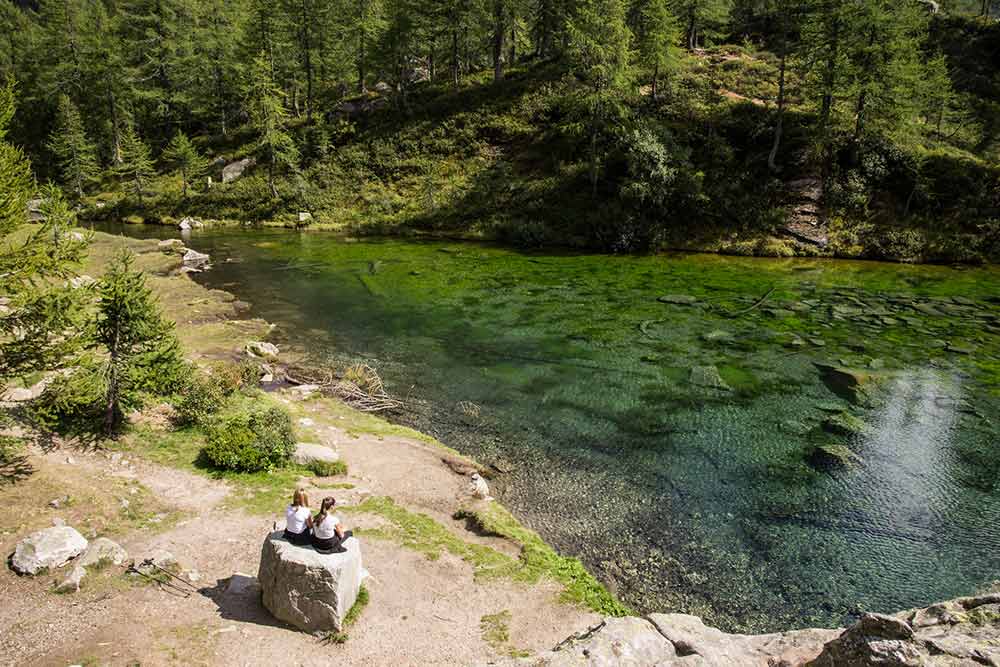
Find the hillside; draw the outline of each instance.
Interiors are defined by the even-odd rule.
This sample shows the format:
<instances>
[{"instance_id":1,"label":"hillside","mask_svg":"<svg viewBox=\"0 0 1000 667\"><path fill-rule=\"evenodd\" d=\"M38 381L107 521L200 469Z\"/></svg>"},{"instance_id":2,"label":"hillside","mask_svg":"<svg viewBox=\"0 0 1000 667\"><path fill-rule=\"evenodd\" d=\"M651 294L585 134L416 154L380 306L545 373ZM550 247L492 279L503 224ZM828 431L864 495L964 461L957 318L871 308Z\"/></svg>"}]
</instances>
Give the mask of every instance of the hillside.
<instances>
[{"instance_id":1,"label":"hillside","mask_svg":"<svg viewBox=\"0 0 1000 667\"><path fill-rule=\"evenodd\" d=\"M764 255L808 254L918 261L984 261L1000 255L999 71L1000 29L989 8L954 6L792 3L769 5L608 0L553 10L550 23L541 22L546 3L478 3L449 12L433 3L372 3L371 13L337 15L335 3L316 5L314 16L285 15L264 1L222 10L210 2L172 0L167 8L136 2L102 16L80 7L5 10L15 44L1 72L18 81L22 102L11 136L26 147L39 176L57 180L85 206L85 218L171 223L184 217L329 229L365 234L428 234L495 239L524 246L567 246L617 252L681 248ZM135 60L126 46L145 43L135 30L152 25L160 39L146 60ZM219 184L223 164L252 157L257 164L232 183ZM83 28L107 21L112 37L86 35ZM224 38L213 29L221 24L233 28Z\"/></svg>"}]
</instances>

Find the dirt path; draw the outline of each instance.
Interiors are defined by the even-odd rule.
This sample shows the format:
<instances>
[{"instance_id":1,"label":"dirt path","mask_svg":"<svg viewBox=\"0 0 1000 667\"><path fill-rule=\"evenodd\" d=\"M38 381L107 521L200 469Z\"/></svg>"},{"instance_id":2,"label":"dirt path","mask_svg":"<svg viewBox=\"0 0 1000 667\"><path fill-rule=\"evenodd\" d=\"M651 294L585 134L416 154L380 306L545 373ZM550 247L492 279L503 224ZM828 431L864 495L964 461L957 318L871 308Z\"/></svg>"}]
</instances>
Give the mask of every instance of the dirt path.
<instances>
[{"instance_id":1,"label":"dirt path","mask_svg":"<svg viewBox=\"0 0 1000 667\"><path fill-rule=\"evenodd\" d=\"M517 651L549 649L570 631L596 621L596 614L557 602L559 587L551 581L530 587L502 580L475 581L471 565L447 553L435 560L390 541L362 539L364 563L371 575L367 585L372 599L343 645L330 645L274 621L261 605L256 588L227 590L233 574L256 575L262 537L279 521L280 508L270 517L222 509L228 490L225 484L197 474L156 465L130 456L60 451L32 457L37 471L59 478L119 479L151 489L165 511L177 514L176 523L166 531L140 530L118 537L134 559L164 548L175 556L185 574L192 574L199 591L185 598L154 586L125 583L120 573L101 573L94 584L71 596L51 593L53 577L19 578L5 568L0 577L0 664L51 665L88 664L197 665L344 664L441 665L477 663ZM519 547L500 539L473 535L450 516L467 499L467 479L442 463L443 452L430 445L400 437L353 435L324 416L321 401L296 406L313 417L313 431L324 443L336 447L350 466L352 489L327 490L346 504L357 504L370 495L389 496L409 510L426 513L466 541L482 543L514 555ZM492 645L483 639L482 618L506 612L509 640ZM351 516L361 529L378 527L383 520L376 516ZM313 479L313 494L322 493L325 480ZM10 552L15 534L3 546Z\"/></svg>"}]
</instances>

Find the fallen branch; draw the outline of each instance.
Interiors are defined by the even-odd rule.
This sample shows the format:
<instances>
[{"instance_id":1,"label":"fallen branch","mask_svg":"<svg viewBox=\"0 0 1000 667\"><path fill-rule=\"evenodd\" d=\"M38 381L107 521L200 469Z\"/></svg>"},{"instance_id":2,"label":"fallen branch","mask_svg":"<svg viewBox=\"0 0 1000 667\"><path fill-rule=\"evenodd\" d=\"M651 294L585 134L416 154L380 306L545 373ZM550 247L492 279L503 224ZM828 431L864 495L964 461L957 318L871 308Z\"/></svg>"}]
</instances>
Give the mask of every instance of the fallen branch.
<instances>
[{"instance_id":1,"label":"fallen branch","mask_svg":"<svg viewBox=\"0 0 1000 667\"><path fill-rule=\"evenodd\" d=\"M768 291L750 306L741 310L733 312L723 312L722 314L727 317L736 317L750 312L757 308L765 302L776 289L776 286L772 286Z\"/></svg>"}]
</instances>

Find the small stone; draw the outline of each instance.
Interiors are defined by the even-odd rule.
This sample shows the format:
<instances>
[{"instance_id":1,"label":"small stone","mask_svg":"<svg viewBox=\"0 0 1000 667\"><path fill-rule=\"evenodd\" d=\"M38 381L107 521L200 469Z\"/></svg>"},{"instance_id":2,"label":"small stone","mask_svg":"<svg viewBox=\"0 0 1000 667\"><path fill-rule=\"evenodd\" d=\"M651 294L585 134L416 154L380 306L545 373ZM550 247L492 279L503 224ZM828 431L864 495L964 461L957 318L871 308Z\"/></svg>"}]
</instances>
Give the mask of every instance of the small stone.
<instances>
[{"instance_id":1,"label":"small stone","mask_svg":"<svg viewBox=\"0 0 1000 667\"><path fill-rule=\"evenodd\" d=\"M279 348L272 343L259 341L251 341L246 344L245 349L246 353L251 357L255 358L272 359L276 359L279 354Z\"/></svg>"},{"instance_id":2,"label":"small stone","mask_svg":"<svg viewBox=\"0 0 1000 667\"><path fill-rule=\"evenodd\" d=\"M715 366L696 366L691 368L689 376L689 381L695 385L701 387L725 390L731 390L731 388L721 377L718 370Z\"/></svg>"},{"instance_id":3,"label":"small stone","mask_svg":"<svg viewBox=\"0 0 1000 667\"><path fill-rule=\"evenodd\" d=\"M118 566L123 564L128 557L127 551L117 543L107 538L100 537L91 542L79 560L79 564L84 567L89 567L99 565L102 561L108 563Z\"/></svg>"},{"instance_id":4,"label":"small stone","mask_svg":"<svg viewBox=\"0 0 1000 667\"><path fill-rule=\"evenodd\" d=\"M86 575L86 569L77 563L72 569L65 579L56 587L56 591L60 593L75 593L79 591L82 581Z\"/></svg>"},{"instance_id":5,"label":"small stone","mask_svg":"<svg viewBox=\"0 0 1000 667\"><path fill-rule=\"evenodd\" d=\"M190 248L182 257L182 261L185 267L192 269L198 269L200 270L206 268L210 261L210 257L208 254L200 253Z\"/></svg>"}]
</instances>

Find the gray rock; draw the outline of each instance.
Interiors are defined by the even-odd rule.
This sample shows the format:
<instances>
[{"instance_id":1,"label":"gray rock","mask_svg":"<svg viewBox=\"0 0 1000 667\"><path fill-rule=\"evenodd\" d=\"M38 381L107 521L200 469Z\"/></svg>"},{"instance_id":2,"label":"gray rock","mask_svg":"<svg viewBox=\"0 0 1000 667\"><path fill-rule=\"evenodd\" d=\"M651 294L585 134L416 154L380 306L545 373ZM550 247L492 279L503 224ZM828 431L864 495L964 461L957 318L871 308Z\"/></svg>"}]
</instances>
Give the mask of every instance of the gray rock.
<instances>
[{"instance_id":1,"label":"gray rock","mask_svg":"<svg viewBox=\"0 0 1000 667\"><path fill-rule=\"evenodd\" d=\"M277 359L279 352L279 348L275 345L271 343L259 341L251 341L246 344L245 349L247 355L254 358L271 359Z\"/></svg>"},{"instance_id":2,"label":"gray rock","mask_svg":"<svg viewBox=\"0 0 1000 667\"><path fill-rule=\"evenodd\" d=\"M157 244L159 248L164 250L181 249L183 248L183 244L184 242L180 239L166 239L161 241Z\"/></svg>"},{"instance_id":3,"label":"gray rock","mask_svg":"<svg viewBox=\"0 0 1000 667\"><path fill-rule=\"evenodd\" d=\"M231 575L225 591L226 596L246 596L251 595L257 592L259 588L256 578L249 575L238 572Z\"/></svg>"},{"instance_id":4,"label":"gray rock","mask_svg":"<svg viewBox=\"0 0 1000 667\"><path fill-rule=\"evenodd\" d=\"M26 208L27 220L30 222L38 222L46 220L43 210L46 200L42 198L36 198L28 201Z\"/></svg>"},{"instance_id":5,"label":"gray rock","mask_svg":"<svg viewBox=\"0 0 1000 667\"><path fill-rule=\"evenodd\" d=\"M92 277L84 274L85 275L75 276L68 281L69 286L74 289L86 288L95 285L98 281Z\"/></svg>"},{"instance_id":6,"label":"gray rock","mask_svg":"<svg viewBox=\"0 0 1000 667\"><path fill-rule=\"evenodd\" d=\"M245 158L226 165L222 170L222 183L228 183L234 181L241 177L246 170L256 164L254 158Z\"/></svg>"},{"instance_id":7,"label":"gray rock","mask_svg":"<svg viewBox=\"0 0 1000 667\"><path fill-rule=\"evenodd\" d=\"M296 463L306 465L314 461L335 462L340 459L339 454L331 448L319 444L311 443L297 443L295 451L292 456L292 460Z\"/></svg>"},{"instance_id":8,"label":"gray rock","mask_svg":"<svg viewBox=\"0 0 1000 667\"><path fill-rule=\"evenodd\" d=\"M178 228L183 231L187 231L193 229L201 228L204 226L202 222L192 217L184 217L178 224ZM172 239L171 241L176 241ZM162 246L162 241L160 245Z\"/></svg>"},{"instance_id":9,"label":"gray rock","mask_svg":"<svg viewBox=\"0 0 1000 667\"><path fill-rule=\"evenodd\" d=\"M75 564L71 571L61 583L56 587L56 591L60 593L74 593L79 591L81 583L86 575L86 570L81 564Z\"/></svg>"},{"instance_id":10,"label":"gray rock","mask_svg":"<svg viewBox=\"0 0 1000 667\"><path fill-rule=\"evenodd\" d=\"M84 552L89 543L77 530L67 526L54 526L34 533L20 541L16 546L11 562L13 569L20 574L34 575L45 569L57 568Z\"/></svg>"},{"instance_id":11,"label":"gray rock","mask_svg":"<svg viewBox=\"0 0 1000 667\"><path fill-rule=\"evenodd\" d=\"M313 394L320 390L320 386L313 384L301 384L289 388L288 391L293 397L301 399L309 398Z\"/></svg>"},{"instance_id":12,"label":"gray rock","mask_svg":"<svg viewBox=\"0 0 1000 667\"><path fill-rule=\"evenodd\" d=\"M210 263L210 256L207 254L201 253L189 248L183 256L182 260L185 267L196 269L203 269Z\"/></svg>"},{"instance_id":13,"label":"gray rock","mask_svg":"<svg viewBox=\"0 0 1000 667\"><path fill-rule=\"evenodd\" d=\"M101 537L91 541L86 550L80 558L78 562L79 566L88 567L97 566L102 563L109 563L115 565L122 565L128 557L127 551L117 543L107 538Z\"/></svg>"},{"instance_id":14,"label":"gray rock","mask_svg":"<svg viewBox=\"0 0 1000 667\"><path fill-rule=\"evenodd\" d=\"M729 343L734 341L734 336L729 332L721 330L713 330L702 335L702 339L707 342L712 342Z\"/></svg>"},{"instance_id":15,"label":"gray rock","mask_svg":"<svg viewBox=\"0 0 1000 667\"><path fill-rule=\"evenodd\" d=\"M357 538L350 538L344 544L346 552L326 555L320 554L308 547L295 546L283 539L281 531L275 531L264 540L257 579L261 588L263 605L277 618L307 632L342 630L346 615L355 602L362 582L363 571L360 544Z\"/></svg>"},{"instance_id":16,"label":"gray rock","mask_svg":"<svg viewBox=\"0 0 1000 667\"><path fill-rule=\"evenodd\" d=\"M311 213L307 212L298 212L298 224L305 224L312 221L313 217Z\"/></svg>"}]
</instances>

